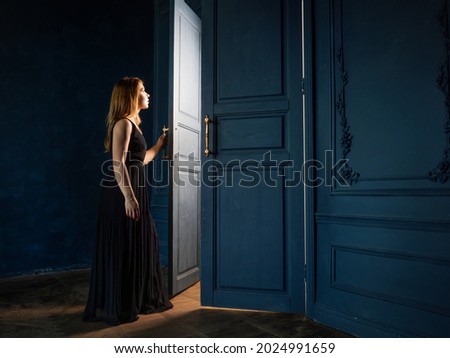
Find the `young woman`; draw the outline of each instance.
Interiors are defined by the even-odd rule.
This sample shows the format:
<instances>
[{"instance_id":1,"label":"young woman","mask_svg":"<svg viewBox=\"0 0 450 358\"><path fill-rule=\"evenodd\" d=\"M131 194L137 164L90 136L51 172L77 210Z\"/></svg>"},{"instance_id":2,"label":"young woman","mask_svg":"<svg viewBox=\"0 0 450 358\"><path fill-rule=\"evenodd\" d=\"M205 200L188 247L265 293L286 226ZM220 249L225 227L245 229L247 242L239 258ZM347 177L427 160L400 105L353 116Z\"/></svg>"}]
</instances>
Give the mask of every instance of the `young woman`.
<instances>
[{"instance_id":1,"label":"young woman","mask_svg":"<svg viewBox=\"0 0 450 358\"><path fill-rule=\"evenodd\" d=\"M139 116L140 110L149 108L149 95L145 90L142 79L125 77L118 81L113 89L107 121L107 132L105 142L106 151L111 152L115 180L108 182L104 181L102 185L97 230L97 238L93 260L88 300L83 317L83 321L102 321L111 325L135 321L139 315L163 311L172 307L170 302L160 266L157 232L149 210L148 196L144 166L153 160L165 143L165 135L161 136L153 147L148 149L143 135L139 127L141 120Z\"/></svg>"}]
</instances>

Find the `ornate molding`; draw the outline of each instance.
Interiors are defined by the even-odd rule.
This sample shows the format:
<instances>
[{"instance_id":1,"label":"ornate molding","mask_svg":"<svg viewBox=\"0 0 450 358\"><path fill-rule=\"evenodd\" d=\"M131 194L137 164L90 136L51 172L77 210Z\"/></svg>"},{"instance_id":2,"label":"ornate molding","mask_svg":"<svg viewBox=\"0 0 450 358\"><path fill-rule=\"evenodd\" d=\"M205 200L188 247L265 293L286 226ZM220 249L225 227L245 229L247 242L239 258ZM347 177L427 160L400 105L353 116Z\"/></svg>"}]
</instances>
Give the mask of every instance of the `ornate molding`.
<instances>
[{"instance_id":1,"label":"ornate molding","mask_svg":"<svg viewBox=\"0 0 450 358\"><path fill-rule=\"evenodd\" d=\"M348 160L348 155L351 151L353 136L350 131L350 126L346 117L345 100L345 87L347 86L349 79L348 74L344 67L344 59L343 48L342 45L337 52L337 61L340 73L341 85L337 98L336 107L340 117L340 123L342 134L340 141L342 152L342 159ZM345 179L346 183L351 185L358 182L360 175L360 173L356 171L349 165L347 161L341 170L341 176Z\"/></svg>"},{"instance_id":2,"label":"ornate molding","mask_svg":"<svg viewBox=\"0 0 450 358\"><path fill-rule=\"evenodd\" d=\"M436 83L438 87L444 95L447 117L444 127L444 132L446 136L447 147L444 151L443 157L436 167L428 172L428 178L432 181L438 183L446 183L450 178L450 36L448 16L448 6L446 0L444 6L436 18L440 24L442 34L445 40L445 57L440 67Z\"/></svg>"}]
</instances>

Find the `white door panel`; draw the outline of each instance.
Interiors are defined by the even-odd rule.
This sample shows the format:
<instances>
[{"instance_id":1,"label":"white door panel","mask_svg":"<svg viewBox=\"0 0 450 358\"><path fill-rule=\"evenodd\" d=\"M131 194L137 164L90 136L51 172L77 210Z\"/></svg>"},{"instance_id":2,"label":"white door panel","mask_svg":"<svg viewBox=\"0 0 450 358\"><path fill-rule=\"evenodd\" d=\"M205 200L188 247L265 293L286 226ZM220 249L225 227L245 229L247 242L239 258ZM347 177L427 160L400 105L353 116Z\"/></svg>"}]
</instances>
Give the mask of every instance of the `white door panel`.
<instances>
[{"instance_id":1,"label":"white door panel","mask_svg":"<svg viewBox=\"0 0 450 358\"><path fill-rule=\"evenodd\" d=\"M200 243L200 165L199 161L201 124L200 119L201 77L201 23L199 18L186 4L183 0L174 0L174 43L173 52L174 56L173 79L173 155L172 214L172 241L171 290L172 295L176 294L198 281L200 277L200 261L199 257Z\"/></svg>"}]
</instances>

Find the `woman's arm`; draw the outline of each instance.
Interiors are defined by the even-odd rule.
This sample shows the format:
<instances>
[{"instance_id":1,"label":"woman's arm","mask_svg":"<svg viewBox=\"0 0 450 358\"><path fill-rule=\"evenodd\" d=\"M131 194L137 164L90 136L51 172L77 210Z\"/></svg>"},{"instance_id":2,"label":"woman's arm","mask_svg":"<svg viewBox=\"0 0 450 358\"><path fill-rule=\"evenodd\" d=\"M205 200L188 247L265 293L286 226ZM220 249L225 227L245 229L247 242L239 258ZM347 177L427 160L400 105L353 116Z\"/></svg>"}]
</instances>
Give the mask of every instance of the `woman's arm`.
<instances>
[{"instance_id":1,"label":"woman's arm","mask_svg":"<svg viewBox=\"0 0 450 358\"><path fill-rule=\"evenodd\" d=\"M112 155L114 173L116 180L125 199L125 210L127 216L135 220L139 220L140 214L139 205L132 188L128 171L126 167L126 158L132 130L132 125L128 120L122 119L116 123L113 130Z\"/></svg>"},{"instance_id":2,"label":"woman's arm","mask_svg":"<svg viewBox=\"0 0 450 358\"><path fill-rule=\"evenodd\" d=\"M144 164L147 164L154 159L160 150L166 145L167 137L167 136L163 134L159 138L157 142L154 146L147 150L145 156L144 160Z\"/></svg>"}]
</instances>

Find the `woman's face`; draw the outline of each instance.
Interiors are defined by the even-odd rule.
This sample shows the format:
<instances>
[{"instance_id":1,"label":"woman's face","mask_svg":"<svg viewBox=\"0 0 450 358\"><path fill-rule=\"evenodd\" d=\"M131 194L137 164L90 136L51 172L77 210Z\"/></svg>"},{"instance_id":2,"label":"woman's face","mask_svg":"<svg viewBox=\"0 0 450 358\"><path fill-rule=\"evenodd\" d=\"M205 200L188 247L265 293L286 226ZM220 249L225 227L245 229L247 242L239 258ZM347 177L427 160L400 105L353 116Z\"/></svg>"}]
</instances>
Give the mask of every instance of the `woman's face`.
<instances>
[{"instance_id":1,"label":"woman's face","mask_svg":"<svg viewBox=\"0 0 450 358\"><path fill-rule=\"evenodd\" d=\"M142 83L140 83L138 87L139 95L139 99L138 110L150 108L149 107L149 103L150 95L146 92L144 87Z\"/></svg>"}]
</instances>

